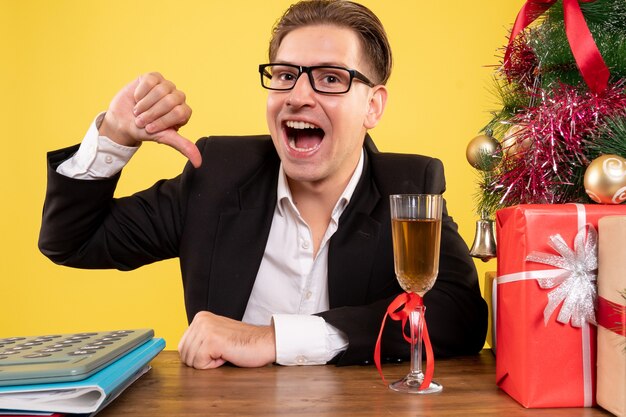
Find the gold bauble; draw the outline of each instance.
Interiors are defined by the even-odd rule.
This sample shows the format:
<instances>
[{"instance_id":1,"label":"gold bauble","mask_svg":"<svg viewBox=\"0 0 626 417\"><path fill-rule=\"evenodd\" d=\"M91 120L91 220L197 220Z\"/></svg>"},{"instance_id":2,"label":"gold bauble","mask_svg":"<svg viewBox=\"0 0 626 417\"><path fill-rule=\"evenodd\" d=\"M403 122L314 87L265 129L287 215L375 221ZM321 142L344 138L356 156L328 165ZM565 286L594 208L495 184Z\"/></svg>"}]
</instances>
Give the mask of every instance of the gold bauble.
<instances>
[{"instance_id":1,"label":"gold bauble","mask_svg":"<svg viewBox=\"0 0 626 417\"><path fill-rule=\"evenodd\" d=\"M524 135L526 128L521 125L512 125L505 134L502 143L502 148L507 157L515 159L520 157L524 152L530 148L531 140L528 136L522 140L519 139Z\"/></svg>"},{"instance_id":2,"label":"gold bauble","mask_svg":"<svg viewBox=\"0 0 626 417\"><path fill-rule=\"evenodd\" d=\"M466 157L468 161L474 168L485 171L491 171L499 164L502 154L501 146L498 140L489 135L479 135L472 139L469 143L466 150Z\"/></svg>"},{"instance_id":3,"label":"gold bauble","mask_svg":"<svg viewBox=\"0 0 626 417\"><path fill-rule=\"evenodd\" d=\"M626 201L626 159L616 155L601 155L590 163L585 172L584 179L584 183L585 191L594 202L605 204L619 204Z\"/></svg>"}]
</instances>

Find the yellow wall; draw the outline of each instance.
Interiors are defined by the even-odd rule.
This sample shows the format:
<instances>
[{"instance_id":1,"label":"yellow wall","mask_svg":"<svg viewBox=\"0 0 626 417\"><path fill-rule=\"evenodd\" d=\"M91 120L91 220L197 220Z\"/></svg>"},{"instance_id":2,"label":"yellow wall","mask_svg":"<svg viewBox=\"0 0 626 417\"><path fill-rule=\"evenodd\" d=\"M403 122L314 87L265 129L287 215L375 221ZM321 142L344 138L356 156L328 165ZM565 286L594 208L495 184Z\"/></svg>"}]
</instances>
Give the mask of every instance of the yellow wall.
<instances>
[{"instance_id":1,"label":"yellow wall","mask_svg":"<svg viewBox=\"0 0 626 417\"><path fill-rule=\"evenodd\" d=\"M46 181L45 152L79 142L95 114L105 109L117 89L143 72L159 70L188 94L188 101L195 112L189 125L180 131L191 140L209 134L249 134L266 132L264 109L265 93L259 85L256 65L265 61L270 28L291 1L287 0L192 1L122 0L91 1L24 1L0 0L0 124L3 155L0 165L0 283L0 336L152 326L173 350L186 326L177 260L151 265L132 272L75 270L54 265L38 252L37 239ZM493 64L523 0L442 1L370 0L363 2L374 10L385 24L395 53L395 68L389 84L390 96L384 120L372 133L379 147L386 151L424 153L444 160L448 182L447 201L465 239L471 245L476 217L474 213L475 172L464 159L466 144L490 118L489 111L498 107L489 90ZM125 170L117 194L123 195L150 185L159 178L177 175L185 161L178 153L164 146L146 144ZM485 265L478 262L480 274L495 269L495 260ZM229 88L225 81L237 83Z\"/></svg>"}]
</instances>

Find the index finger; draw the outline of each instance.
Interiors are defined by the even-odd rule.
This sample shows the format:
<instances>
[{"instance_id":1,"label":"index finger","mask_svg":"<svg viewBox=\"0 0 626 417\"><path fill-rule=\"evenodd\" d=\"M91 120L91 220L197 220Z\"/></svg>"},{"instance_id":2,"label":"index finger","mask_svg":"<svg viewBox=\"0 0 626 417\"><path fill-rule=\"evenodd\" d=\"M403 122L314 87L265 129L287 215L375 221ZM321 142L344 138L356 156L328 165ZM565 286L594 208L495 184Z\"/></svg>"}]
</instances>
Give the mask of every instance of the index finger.
<instances>
[{"instance_id":1,"label":"index finger","mask_svg":"<svg viewBox=\"0 0 626 417\"><path fill-rule=\"evenodd\" d=\"M166 80L160 73L156 72L149 72L151 73L144 74L139 77L138 84L134 91L134 95L135 103L139 101L143 98L158 84Z\"/></svg>"}]
</instances>

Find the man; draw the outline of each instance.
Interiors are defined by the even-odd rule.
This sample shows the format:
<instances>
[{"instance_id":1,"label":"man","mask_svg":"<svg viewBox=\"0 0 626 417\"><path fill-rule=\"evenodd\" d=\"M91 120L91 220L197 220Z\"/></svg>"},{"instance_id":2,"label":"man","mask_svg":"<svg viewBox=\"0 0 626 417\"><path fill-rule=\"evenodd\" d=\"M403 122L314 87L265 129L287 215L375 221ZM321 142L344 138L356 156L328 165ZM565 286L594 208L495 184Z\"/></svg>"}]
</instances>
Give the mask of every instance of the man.
<instances>
[{"instance_id":1,"label":"man","mask_svg":"<svg viewBox=\"0 0 626 417\"><path fill-rule=\"evenodd\" d=\"M147 74L123 88L114 98L104 116L99 116L81 144L49 154L49 179L40 238L40 250L58 264L86 268L113 268L128 270L163 259L180 257L189 325L178 346L185 364L201 369L217 367L227 361L240 366L261 366L274 362L285 364L362 363L371 361L380 323L389 302L401 291L394 274L388 195L396 193L442 193L446 187L441 162L424 156L380 154L367 134L381 119L388 94L385 85L391 70L391 52L382 24L369 9L349 1L315 0L294 4L275 26L269 53L270 63L259 67L263 87L268 88L267 119L270 136L204 138L195 145L178 135L176 130L190 119L191 111L182 92L158 73ZM439 278L425 298L430 332L436 355L473 354L482 348L486 329L486 306L480 295L474 265L452 219L444 208ZM168 144L186 155L191 162L179 177L159 182L149 189L119 200L112 197L121 168L144 140ZM398 323L384 331L383 358L395 359L409 357Z\"/></svg>"}]
</instances>

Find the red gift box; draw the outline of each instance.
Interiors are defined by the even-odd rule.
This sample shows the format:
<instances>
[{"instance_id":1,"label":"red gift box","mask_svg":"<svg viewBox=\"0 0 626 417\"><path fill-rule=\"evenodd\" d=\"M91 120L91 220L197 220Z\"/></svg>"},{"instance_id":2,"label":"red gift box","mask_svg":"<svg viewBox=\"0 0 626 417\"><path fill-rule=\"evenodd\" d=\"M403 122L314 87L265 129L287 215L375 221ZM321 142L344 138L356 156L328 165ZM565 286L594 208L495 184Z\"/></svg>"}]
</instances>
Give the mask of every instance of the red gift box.
<instances>
[{"instance_id":1,"label":"red gift box","mask_svg":"<svg viewBox=\"0 0 626 417\"><path fill-rule=\"evenodd\" d=\"M548 205L518 205L497 211L498 260L496 332L497 336L496 379L498 386L526 408L557 407L589 407L595 405L596 359L596 326L585 323L579 327L572 326L575 321L567 321L567 325L556 320L568 301L560 302L553 313L544 321L544 311L549 302L548 294L559 287L541 288L539 279L572 276L569 270L526 259L531 253L536 252L560 256L550 244L551 236L559 234L568 248L575 252L575 240L586 236L589 224L597 230L598 220L605 215L626 214L626 205L586 205L574 204ZM595 271L589 287L595 292ZM590 299L587 307L593 312L594 301ZM589 254L597 258L597 253Z\"/></svg>"}]
</instances>

